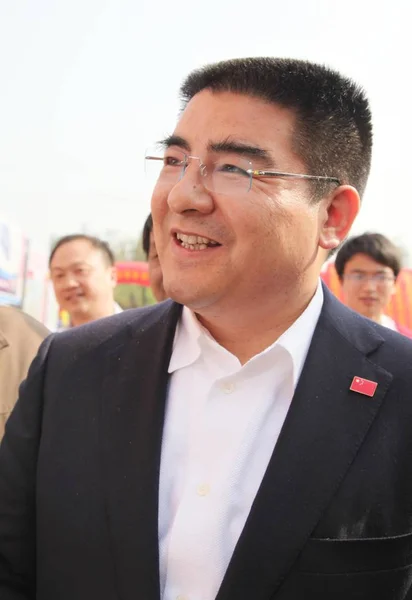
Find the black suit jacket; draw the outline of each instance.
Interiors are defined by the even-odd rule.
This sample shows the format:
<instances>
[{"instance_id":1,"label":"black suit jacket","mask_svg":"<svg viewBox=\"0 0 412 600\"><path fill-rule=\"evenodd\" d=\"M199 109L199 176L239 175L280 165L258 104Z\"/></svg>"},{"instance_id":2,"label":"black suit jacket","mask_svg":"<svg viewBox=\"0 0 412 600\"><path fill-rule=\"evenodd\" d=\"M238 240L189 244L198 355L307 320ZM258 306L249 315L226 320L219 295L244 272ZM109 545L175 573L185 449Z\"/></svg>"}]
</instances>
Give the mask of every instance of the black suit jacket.
<instances>
[{"instance_id":1,"label":"black suit jacket","mask_svg":"<svg viewBox=\"0 0 412 600\"><path fill-rule=\"evenodd\" d=\"M0 599L8 600L159 600L158 547L158 484L162 431L168 378L167 369L181 307L169 301L150 308L131 311L50 337L44 342L10 418L0 452ZM286 421L218 594L218 600L395 600L412 599L412 342L349 311L325 290L325 303ZM349 390L354 375L377 382L378 386L373 398Z\"/></svg>"}]
</instances>

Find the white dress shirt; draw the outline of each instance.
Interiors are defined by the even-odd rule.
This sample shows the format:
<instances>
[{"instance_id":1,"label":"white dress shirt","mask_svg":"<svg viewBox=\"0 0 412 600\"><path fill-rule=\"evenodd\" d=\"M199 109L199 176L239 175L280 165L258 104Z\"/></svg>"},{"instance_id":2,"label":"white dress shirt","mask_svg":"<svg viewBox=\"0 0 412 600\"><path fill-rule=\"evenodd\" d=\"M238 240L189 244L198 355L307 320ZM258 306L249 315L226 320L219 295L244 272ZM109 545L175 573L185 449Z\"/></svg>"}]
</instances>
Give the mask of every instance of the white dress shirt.
<instances>
[{"instance_id":1,"label":"white dress shirt","mask_svg":"<svg viewBox=\"0 0 412 600\"><path fill-rule=\"evenodd\" d=\"M320 284L312 300L304 312L276 342L242 366L238 359L215 341L189 309L184 308L176 333L174 347L169 365L170 381L162 446L159 497L159 531L160 581L162 600L214 600L257 493L287 414L323 304L323 292Z\"/></svg>"},{"instance_id":2,"label":"white dress shirt","mask_svg":"<svg viewBox=\"0 0 412 600\"><path fill-rule=\"evenodd\" d=\"M394 331L398 331L395 321L388 316L384 314L381 317L380 324Z\"/></svg>"}]
</instances>

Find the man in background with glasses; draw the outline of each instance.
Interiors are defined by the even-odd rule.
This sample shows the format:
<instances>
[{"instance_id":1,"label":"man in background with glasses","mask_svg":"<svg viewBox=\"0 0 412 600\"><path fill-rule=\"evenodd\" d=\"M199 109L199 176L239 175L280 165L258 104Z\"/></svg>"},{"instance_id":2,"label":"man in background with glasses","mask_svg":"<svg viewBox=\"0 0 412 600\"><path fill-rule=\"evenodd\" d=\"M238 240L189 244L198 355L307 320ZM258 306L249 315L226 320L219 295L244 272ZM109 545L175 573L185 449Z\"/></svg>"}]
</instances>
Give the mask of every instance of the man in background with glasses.
<instances>
[{"instance_id":1,"label":"man in background with glasses","mask_svg":"<svg viewBox=\"0 0 412 600\"><path fill-rule=\"evenodd\" d=\"M374 324L346 308L318 282L323 261L346 237L357 214L370 169L372 138L371 115L365 93L348 78L322 66L297 60L252 58L221 62L190 73L181 89L183 109L174 131L145 156L149 169L155 169L152 209L155 240L168 301L132 311L54 336L44 343L10 419L0 452L0 597L10 600L201 600L383 600L412 598L410 549L412 545L412 409L412 342L401 335Z\"/></svg>"},{"instance_id":2,"label":"man in background with glasses","mask_svg":"<svg viewBox=\"0 0 412 600\"><path fill-rule=\"evenodd\" d=\"M352 309L382 325L412 338L412 333L408 329L398 325L385 313L388 303L396 292L396 281L402 266L401 251L387 237L378 233L366 233L359 236L350 238L340 249L336 256L335 267L341 282L345 303Z\"/></svg>"}]
</instances>

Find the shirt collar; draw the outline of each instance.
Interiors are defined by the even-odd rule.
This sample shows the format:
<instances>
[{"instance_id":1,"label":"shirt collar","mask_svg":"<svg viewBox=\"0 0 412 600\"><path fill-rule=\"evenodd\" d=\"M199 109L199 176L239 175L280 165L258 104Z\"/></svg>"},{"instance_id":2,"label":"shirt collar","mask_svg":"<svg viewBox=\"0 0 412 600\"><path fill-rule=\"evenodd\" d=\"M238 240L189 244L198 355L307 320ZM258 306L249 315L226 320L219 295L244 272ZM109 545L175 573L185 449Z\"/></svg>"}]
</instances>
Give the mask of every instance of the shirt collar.
<instances>
[{"instance_id":1,"label":"shirt collar","mask_svg":"<svg viewBox=\"0 0 412 600\"><path fill-rule=\"evenodd\" d=\"M293 364L293 385L296 386L302 371L312 339L322 309L324 297L322 285L320 281L314 296L304 311L298 318L278 339L274 345L282 346L291 356Z\"/></svg>"},{"instance_id":2,"label":"shirt collar","mask_svg":"<svg viewBox=\"0 0 412 600\"><path fill-rule=\"evenodd\" d=\"M114 304L114 314L119 314L123 312L123 310L121 306L116 302Z\"/></svg>"},{"instance_id":3,"label":"shirt collar","mask_svg":"<svg viewBox=\"0 0 412 600\"><path fill-rule=\"evenodd\" d=\"M387 315L383 314L381 317L380 324L386 327L395 331L397 331L397 327L395 321Z\"/></svg>"},{"instance_id":4,"label":"shirt collar","mask_svg":"<svg viewBox=\"0 0 412 600\"><path fill-rule=\"evenodd\" d=\"M169 374L192 364L199 358L201 351L199 340L200 337L208 333L201 325L193 312L184 305L180 320L178 323L175 334L173 349L168 369Z\"/></svg>"},{"instance_id":5,"label":"shirt collar","mask_svg":"<svg viewBox=\"0 0 412 600\"><path fill-rule=\"evenodd\" d=\"M276 347L281 347L288 352L292 360L293 366L293 383L295 387L300 376L322 307L324 298L322 286L320 282L312 299L304 311L298 318L273 344L251 360L256 360L262 355L266 355ZM198 359L202 351L201 341L212 341L216 343L208 331L201 325L193 312L185 306L176 330L173 349L168 371L170 373L191 365Z\"/></svg>"},{"instance_id":6,"label":"shirt collar","mask_svg":"<svg viewBox=\"0 0 412 600\"><path fill-rule=\"evenodd\" d=\"M123 311L122 307L116 302L114 302L113 311L112 315L122 313ZM62 331L73 328L74 327L70 322L66 325L61 324L63 325L58 326L57 331Z\"/></svg>"}]
</instances>

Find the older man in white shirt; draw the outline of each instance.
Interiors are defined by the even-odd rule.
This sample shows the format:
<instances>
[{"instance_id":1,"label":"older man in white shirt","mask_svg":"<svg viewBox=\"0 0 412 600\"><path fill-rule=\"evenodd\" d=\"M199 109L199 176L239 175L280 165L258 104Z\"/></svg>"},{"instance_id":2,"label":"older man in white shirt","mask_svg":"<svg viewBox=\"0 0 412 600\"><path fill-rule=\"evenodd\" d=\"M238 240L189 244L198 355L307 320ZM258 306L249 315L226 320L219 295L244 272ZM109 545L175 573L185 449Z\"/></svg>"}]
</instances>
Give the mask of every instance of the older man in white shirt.
<instances>
[{"instance_id":1,"label":"older man in white shirt","mask_svg":"<svg viewBox=\"0 0 412 600\"><path fill-rule=\"evenodd\" d=\"M412 482L411 341L348 310L318 282L323 260L345 239L357 214L370 167L372 139L371 116L366 96L354 82L320 65L287 59L253 58L220 62L190 74L181 89L184 106L174 132L146 156L147 164L158 171L151 206L156 244L167 301L141 310L131 311L53 336L44 343L21 394L0 450L0 594L9 600L263 600L409 600L412 596Z\"/></svg>"}]
</instances>

